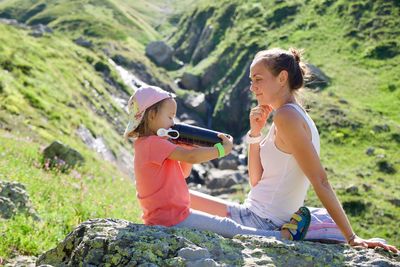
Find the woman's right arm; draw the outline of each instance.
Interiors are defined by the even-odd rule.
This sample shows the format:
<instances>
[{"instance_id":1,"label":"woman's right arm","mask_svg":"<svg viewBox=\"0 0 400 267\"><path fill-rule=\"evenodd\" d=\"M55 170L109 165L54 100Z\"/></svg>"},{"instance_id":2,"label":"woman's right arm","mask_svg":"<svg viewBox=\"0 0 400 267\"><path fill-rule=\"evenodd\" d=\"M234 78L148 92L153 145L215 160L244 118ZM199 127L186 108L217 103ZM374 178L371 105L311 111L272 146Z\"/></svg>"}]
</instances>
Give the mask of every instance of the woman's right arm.
<instances>
[{"instance_id":1,"label":"woman's right arm","mask_svg":"<svg viewBox=\"0 0 400 267\"><path fill-rule=\"evenodd\" d=\"M259 143L255 143L257 144L249 144L248 151L248 164L249 182L252 188L253 187L258 183L262 176L263 169L261 164L260 153L260 147Z\"/></svg>"},{"instance_id":2,"label":"woman's right arm","mask_svg":"<svg viewBox=\"0 0 400 267\"><path fill-rule=\"evenodd\" d=\"M254 144L249 144L248 151L248 162L249 182L252 188L260 181L262 176L263 170L261 162L260 153L260 146L258 142ZM265 126L269 114L273 109L269 106L257 106L250 111L249 119L250 121L250 129L249 133L250 137L260 137L262 128Z\"/></svg>"}]
</instances>

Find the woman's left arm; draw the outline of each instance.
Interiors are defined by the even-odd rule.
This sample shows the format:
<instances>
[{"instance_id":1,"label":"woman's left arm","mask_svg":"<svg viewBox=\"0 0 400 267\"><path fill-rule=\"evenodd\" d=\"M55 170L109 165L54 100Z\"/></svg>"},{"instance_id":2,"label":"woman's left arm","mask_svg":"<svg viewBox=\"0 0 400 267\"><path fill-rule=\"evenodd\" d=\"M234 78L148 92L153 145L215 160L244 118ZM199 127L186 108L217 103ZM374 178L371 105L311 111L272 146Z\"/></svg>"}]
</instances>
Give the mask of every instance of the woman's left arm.
<instances>
[{"instance_id":1,"label":"woman's left arm","mask_svg":"<svg viewBox=\"0 0 400 267\"><path fill-rule=\"evenodd\" d=\"M360 238L355 235L348 219L340 203L327 178L327 174L322 166L318 155L303 125L303 119L299 113L289 107L281 109L275 116L274 122L281 138L290 152L294 156L300 167L311 183L318 197L333 219L336 223L350 245L355 246L374 247L379 246L397 253L398 251L394 246L386 245L380 242L373 242Z\"/></svg>"}]
</instances>

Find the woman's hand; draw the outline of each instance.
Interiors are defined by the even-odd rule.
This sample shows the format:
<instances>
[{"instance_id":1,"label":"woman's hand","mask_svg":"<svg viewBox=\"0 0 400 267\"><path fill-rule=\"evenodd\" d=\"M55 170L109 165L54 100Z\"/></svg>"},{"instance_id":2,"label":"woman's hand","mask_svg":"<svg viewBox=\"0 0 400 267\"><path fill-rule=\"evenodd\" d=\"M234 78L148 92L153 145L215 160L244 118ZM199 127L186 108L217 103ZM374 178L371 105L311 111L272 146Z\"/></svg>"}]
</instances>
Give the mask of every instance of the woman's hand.
<instances>
[{"instance_id":1,"label":"woman's hand","mask_svg":"<svg viewBox=\"0 0 400 267\"><path fill-rule=\"evenodd\" d=\"M268 117L270 113L273 109L270 105L260 105L262 106L257 106L252 109L251 109L249 117L250 121L250 135L253 137L259 136L263 127L265 126Z\"/></svg>"},{"instance_id":2,"label":"woman's hand","mask_svg":"<svg viewBox=\"0 0 400 267\"><path fill-rule=\"evenodd\" d=\"M380 247L384 248L386 250L390 251L394 253L400 253L400 252L395 246L383 244L382 242L376 241L366 240L361 238L357 236L355 236L355 238L350 241L349 244L352 246L359 246L367 248L371 248Z\"/></svg>"},{"instance_id":3,"label":"woman's hand","mask_svg":"<svg viewBox=\"0 0 400 267\"><path fill-rule=\"evenodd\" d=\"M221 133L217 135L219 136L218 137L222 139L222 144L224 148L225 152L225 155L227 155L232 151L233 145L233 137L229 135L227 137L225 134Z\"/></svg>"}]
</instances>

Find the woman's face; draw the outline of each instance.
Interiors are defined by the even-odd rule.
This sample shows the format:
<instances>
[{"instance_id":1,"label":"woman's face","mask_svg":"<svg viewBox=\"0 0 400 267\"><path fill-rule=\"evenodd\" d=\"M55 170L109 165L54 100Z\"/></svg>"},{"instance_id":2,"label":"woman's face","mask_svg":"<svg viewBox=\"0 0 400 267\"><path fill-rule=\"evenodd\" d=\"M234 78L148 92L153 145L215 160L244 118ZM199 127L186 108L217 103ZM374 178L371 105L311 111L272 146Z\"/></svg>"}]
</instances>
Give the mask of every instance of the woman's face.
<instances>
[{"instance_id":1,"label":"woman's face","mask_svg":"<svg viewBox=\"0 0 400 267\"><path fill-rule=\"evenodd\" d=\"M279 76L275 76L265 67L263 62L259 61L252 64L250 68L250 74L251 84L250 89L254 94L257 100L259 105L269 105L276 101L280 94L282 90L279 90L283 87L279 81Z\"/></svg>"}]
</instances>

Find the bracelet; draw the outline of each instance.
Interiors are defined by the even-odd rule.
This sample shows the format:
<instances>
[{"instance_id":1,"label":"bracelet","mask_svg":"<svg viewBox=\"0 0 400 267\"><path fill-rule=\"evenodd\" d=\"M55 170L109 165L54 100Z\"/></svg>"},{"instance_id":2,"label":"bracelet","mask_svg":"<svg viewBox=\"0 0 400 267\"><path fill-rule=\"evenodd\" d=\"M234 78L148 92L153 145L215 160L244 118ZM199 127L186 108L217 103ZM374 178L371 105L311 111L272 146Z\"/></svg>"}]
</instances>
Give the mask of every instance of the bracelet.
<instances>
[{"instance_id":1,"label":"bracelet","mask_svg":"<svg viewBox=\"0 0 400 267\"><path fill-rule=\"evenodd\" d=\"M348 244L350 244L350 242L354 240L356 236L356 235L354 232L353 234L347 241Z\"/></svg>"},{"instance_id":2,"label":"bracelet","mask_svg":"<svg viewBox=\"0 0 400 267\"><path fill-rule=\"evenodd\" d=\"M219 156L218 158L221 158L225 156L225 150L222 144L220 143L218 143L213 146L216 148L217 148Z\"/></svg>"},{"instance_id":3,"label":"bracelet","mask_svg":"<svg viewBox=\"0 0 400 267\"><path fill-rule=\"evenodd\" d=\"M257 137L251 137L250 135L250 131L246 134L245 141L248 144L254 144L259 143L265 138L261 135Z\"/></svg>"}]
</instances>

